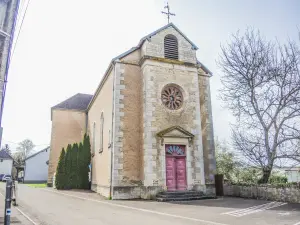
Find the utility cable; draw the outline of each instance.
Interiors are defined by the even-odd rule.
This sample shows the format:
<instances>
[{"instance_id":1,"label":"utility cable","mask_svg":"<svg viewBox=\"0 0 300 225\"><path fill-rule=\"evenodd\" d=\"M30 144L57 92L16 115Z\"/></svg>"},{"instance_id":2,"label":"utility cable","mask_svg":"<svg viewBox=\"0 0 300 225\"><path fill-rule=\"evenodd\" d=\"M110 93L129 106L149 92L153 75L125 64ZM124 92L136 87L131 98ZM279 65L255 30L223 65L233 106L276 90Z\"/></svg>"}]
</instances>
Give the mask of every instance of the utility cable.
<instances>
[{"instance_id":1,"label":"utility cable","mask_svg":"<svg viewBox=\"0 0 300 225\"><path fill-rule=\"evenodd\" d=\"M20 33L23 25L24 19L26 15L27 11L30 1L31 0L28 0L27 3L24 14L22 18L20 27L17 34L15 43L12 51L12 57L11 55L12 59L17 45Z\"/></svg>"}]
</instances>

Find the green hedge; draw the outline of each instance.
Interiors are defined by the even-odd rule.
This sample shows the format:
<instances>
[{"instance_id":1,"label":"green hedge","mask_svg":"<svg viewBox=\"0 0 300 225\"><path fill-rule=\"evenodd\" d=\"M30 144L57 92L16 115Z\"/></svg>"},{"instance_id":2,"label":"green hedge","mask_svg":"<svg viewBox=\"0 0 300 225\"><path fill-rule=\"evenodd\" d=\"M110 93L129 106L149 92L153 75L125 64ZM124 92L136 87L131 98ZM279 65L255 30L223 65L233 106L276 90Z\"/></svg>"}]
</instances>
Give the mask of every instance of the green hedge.
<instances>
[{"instance_id":1,"label":"green hedge","mask_svg":"<svg viewBox=\"0 0 300 225\"><path fill-rule=\"evenodd\" d=\"M62 149L57 168L56 172L55 183L57 189L89 189L89 167L91 160L91 147L90 143L89 136L85 134L82 142L78 144L79 143L74 143L73 145L69 144L66 151Z\"/></svg>"}]
</instances>

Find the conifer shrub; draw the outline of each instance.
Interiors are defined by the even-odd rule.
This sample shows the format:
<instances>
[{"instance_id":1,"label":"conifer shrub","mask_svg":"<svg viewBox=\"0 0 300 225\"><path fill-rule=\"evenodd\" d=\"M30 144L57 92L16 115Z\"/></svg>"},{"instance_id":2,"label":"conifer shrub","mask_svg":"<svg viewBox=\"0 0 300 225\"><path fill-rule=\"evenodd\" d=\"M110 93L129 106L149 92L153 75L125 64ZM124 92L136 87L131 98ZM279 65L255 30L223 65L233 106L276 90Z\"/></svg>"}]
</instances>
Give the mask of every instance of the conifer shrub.
<instances>
[{"instance_id":1,"label":"conifer shrub","mask_svg":"<svg viewBox=\"0 0 300 225\"><path fill-rule=\"evenodd\" d=\"M65 189L66 181L65 164L65 151L63 147L60 155L59 160L55 177L55 185L57 189Z\"/></svg>"}]
</instances>

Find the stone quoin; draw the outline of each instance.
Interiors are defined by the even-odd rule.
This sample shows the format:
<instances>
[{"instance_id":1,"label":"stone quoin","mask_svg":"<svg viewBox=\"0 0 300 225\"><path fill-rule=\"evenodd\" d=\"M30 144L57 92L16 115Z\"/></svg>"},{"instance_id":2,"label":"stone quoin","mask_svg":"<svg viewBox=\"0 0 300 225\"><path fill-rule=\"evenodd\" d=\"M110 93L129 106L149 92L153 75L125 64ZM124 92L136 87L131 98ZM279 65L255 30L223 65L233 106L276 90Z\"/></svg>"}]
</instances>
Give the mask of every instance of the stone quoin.
<instances>
[{"instance_id":1,"label":"stone quoin","mask_svg":"<svg viewBox=\"0 0 300 225\"><path fill-rule=\"evenodd\" d=\"M214 194L215 155L209 79L213 75L196 57L197 46L191 41L173 24L169 24L142 38L137 46L115 58L111 62L94 95L78 94L51 108L52 128L48 183L52 181L56 168L61 149L69 144L80 141L85 133L89 134L92 154L91 165L91 186L92 190L112 199L154 198L160 191L201 191L208 194Z\"/></svg>"}]
</instances>

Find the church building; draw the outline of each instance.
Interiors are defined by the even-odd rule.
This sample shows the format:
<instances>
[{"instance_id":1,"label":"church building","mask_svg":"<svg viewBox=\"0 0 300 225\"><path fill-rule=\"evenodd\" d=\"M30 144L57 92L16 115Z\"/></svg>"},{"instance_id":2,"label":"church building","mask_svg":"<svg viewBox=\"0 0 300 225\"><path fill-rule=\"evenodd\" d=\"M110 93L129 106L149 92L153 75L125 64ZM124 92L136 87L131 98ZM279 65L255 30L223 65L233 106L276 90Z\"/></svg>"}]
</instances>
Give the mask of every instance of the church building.
<instances>
[{"instance_id":1,"label":"church building","mask_svg":"<svg viewBox=\"0 0 300 225\"><path fill-rule=\"evenodd\" d=\"M195 190L210 194L214 194L214 176L216 168L210 90L210 78L212 74L196 57L197 46L171 22L165 26L142 38L137 46L112 59L94 95L77 94L51 108L52 127L48 182L51 184L57 165L60 151L69 144L82 141L85 132L90 136L92 154L91 163L91 189L101 195L115 199L152 198L162 191L172 191Z\"/></svg>"}]
</instances>

